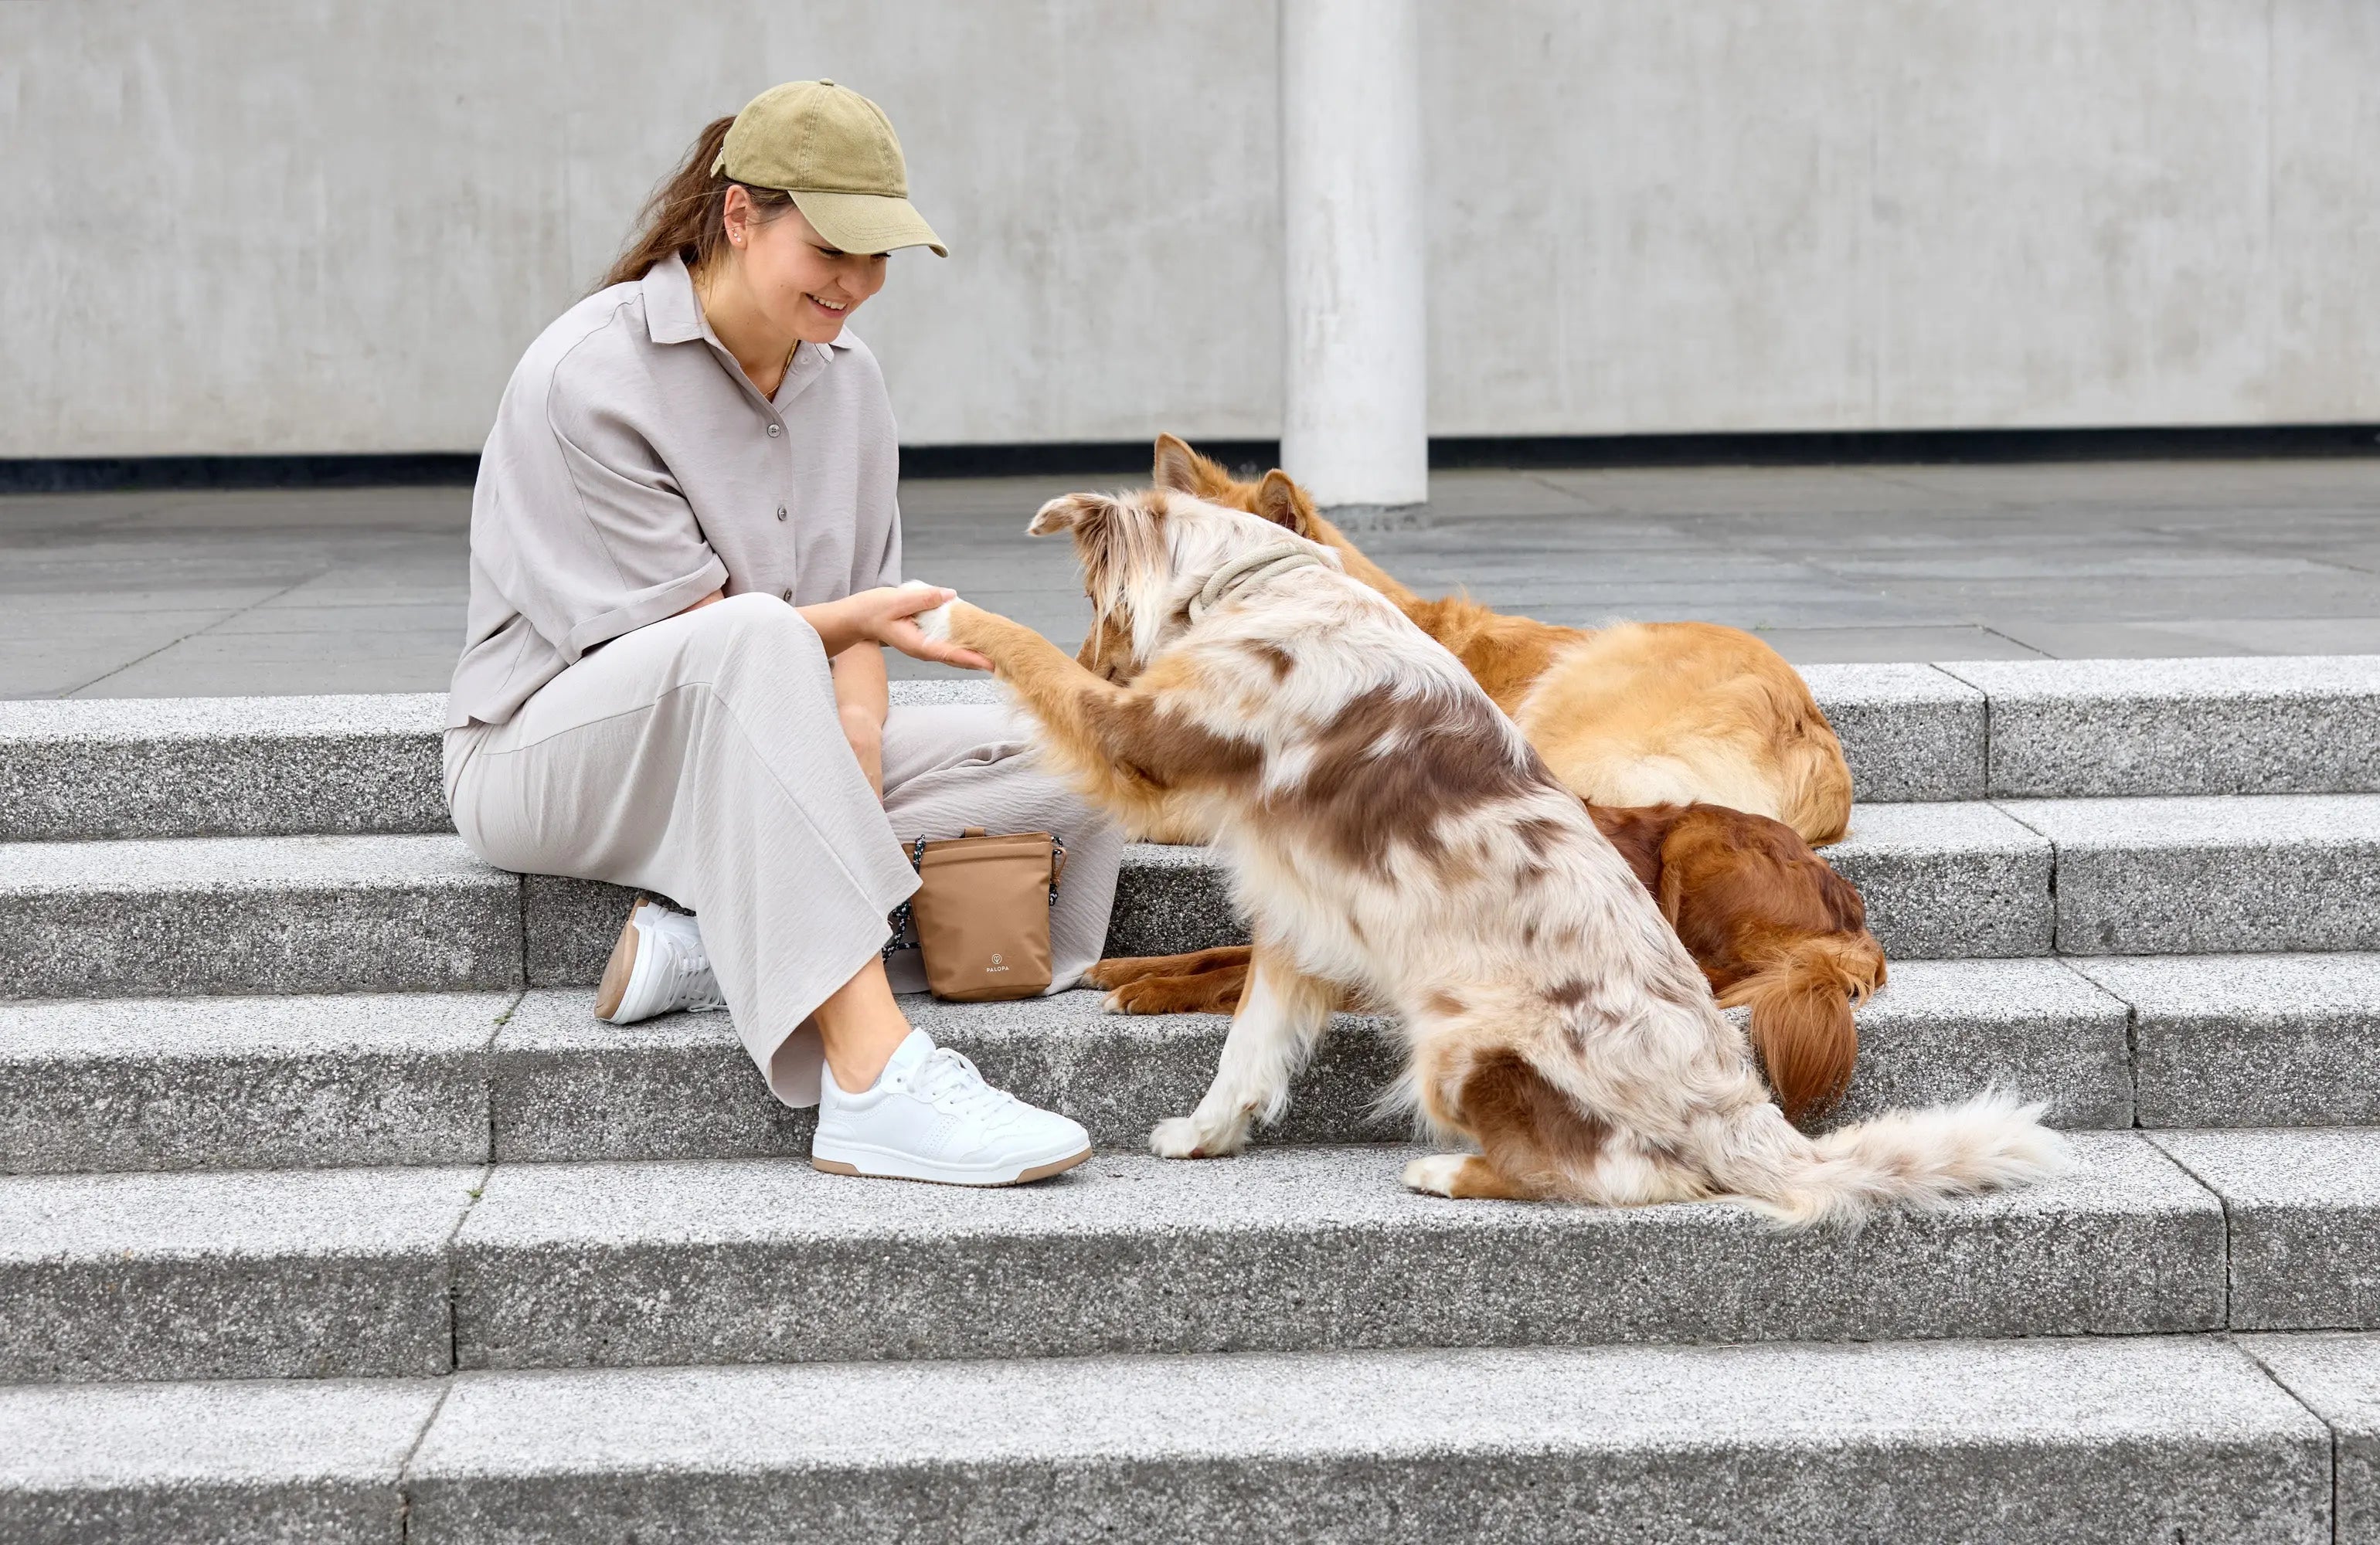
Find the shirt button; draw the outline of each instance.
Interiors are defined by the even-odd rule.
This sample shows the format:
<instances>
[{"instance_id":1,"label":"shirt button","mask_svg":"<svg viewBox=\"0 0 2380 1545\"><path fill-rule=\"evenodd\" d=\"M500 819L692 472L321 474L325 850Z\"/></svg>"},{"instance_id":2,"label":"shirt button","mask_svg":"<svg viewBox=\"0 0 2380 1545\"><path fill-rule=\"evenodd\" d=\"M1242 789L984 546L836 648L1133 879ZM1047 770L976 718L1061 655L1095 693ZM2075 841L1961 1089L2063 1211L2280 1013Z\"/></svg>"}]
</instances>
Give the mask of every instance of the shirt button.
<instances>
[{"instance_id":1,"label":"shirt button","mask_svg":"<svg viewBox=\"0 0 2380 1545\"><path fill-rule=\"evenodd\" d=\"M767 433L771 438L778 438L782 432L782 426L772 421L767 428Z\"/></svg>"},{"instance_id":2,"label":"shirt button","mask_svg":"<svg viewBox=\"0 0 2380 1545\"><path fill-rule=\"evenodd\" d=\"M780 522L787 521L788 515L787 507L782 504L776 508L775 518Z\"/></svg>"},{"instance_id":3,"label":"shirt button","mask_svg":"<svg viewBox=\"0 0 2380 1545\"><path fill-rule=\"evenodd\" d=\"M793 591L788 588L781 591L781 598L789 605L793 602Z\"/></svg>"}]
</instances>

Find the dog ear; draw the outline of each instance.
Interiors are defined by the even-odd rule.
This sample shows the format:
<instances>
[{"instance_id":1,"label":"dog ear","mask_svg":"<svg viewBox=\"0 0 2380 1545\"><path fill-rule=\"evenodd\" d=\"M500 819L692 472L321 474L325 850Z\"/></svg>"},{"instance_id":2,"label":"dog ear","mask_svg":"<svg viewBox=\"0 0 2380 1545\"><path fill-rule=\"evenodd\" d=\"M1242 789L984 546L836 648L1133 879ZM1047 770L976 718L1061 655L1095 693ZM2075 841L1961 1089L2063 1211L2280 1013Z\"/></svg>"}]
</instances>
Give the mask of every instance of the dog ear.
<instances>
[{"instance_id":1,"label":"dog ear","mask_svg":"<svg viewBox=\"0 0 2380 1545\"><path fill-rule=\"evenodd\" d=\"M1115 501L1106 496L1089 493L1075 493L1049 501L1038 510L1027 526L1027 535L1038 537L1075 529L1111 519L1119 510Z\"/></svg>"},{"instance_id":2,"label":"dog ear","mask_svg":"<svg viewBox=\"0 0 2380 1545\"><path fill-rule=\"evenodd\" d=\"M1264 519L1312 540L1314 530L1310 509L1294 481L1282 470L1276 468L1267 473L1256 495L1253 513Z\"/></svg>"},{"instance_id":3,"label":"dog ear","mask_svg":"<svg viewBox=\"0 0 2380 1545\"><path fill-rule=\"evenodd\" d=\"M1169 433L1162 433L1156 439L1153 462L1153 481L1156 486L1171 490L1197 495L1200 491L1197 464L1200 458L1185 441Z\"/></svg>"}]
</instances>

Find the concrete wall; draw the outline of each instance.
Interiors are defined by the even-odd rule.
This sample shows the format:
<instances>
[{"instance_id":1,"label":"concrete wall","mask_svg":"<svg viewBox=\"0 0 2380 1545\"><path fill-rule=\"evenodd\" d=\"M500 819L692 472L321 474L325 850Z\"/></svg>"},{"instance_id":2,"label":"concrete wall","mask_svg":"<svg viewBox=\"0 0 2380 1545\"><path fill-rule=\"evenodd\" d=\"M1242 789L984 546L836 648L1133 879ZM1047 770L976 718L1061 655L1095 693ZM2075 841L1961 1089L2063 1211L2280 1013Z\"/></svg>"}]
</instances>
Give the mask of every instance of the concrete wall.
<instances>
[{"instance_id":1,"label":"concrete wall","mask_svg":"<svg viewBox=\"0 0 2380 1545\"><path fill-rule=\"evenodd\" d=\"M878 97L905 135L917 200L955 247L949 262L908 252L856 326L883 356L911 442L1276 434L1281 326L1272 0L887 0L881 4L474 0L13 0L0 6L0 199L10 267L0 291L0 456L471 449L519 348L599 274L639 199L703 120L779 79L824 73ZM1440 435L2380 419L2380 0L1424 0L1433 432Z\"/></svg>"}]
</instances>

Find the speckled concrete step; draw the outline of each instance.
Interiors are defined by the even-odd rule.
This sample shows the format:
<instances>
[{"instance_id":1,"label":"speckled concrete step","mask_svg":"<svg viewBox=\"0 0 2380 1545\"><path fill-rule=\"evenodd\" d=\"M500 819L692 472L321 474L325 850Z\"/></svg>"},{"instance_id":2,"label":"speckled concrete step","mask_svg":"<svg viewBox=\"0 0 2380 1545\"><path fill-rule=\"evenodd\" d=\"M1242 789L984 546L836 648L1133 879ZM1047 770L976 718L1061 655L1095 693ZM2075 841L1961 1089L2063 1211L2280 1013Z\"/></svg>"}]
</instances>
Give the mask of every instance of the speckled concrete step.
<instances>
[{"instance_id":1,"label":"speckled concrete step","mask_svg":"<svg viewBox=\"0 0 2380 1545\"><path fill-rule=\"evenodd\" d=\"M186 839L0 844L0 998L172 993L285 993L492 987L516 984L521 976L522 887L517 877L482 865L453 835Z\"/></svg>"},{"instance_id":2,"label":"speckled concrete step","mask_svg":"<svg viewBox=\"0 0 2380 1545\"><path fill-rule=\"evenodd\" d=\"M2330 1429L2334 1448L2334 1539L2340 1545L2380 1545L2380 1336L2366 1333L2243 1335L2236 1344Z\"/></svg>"},{"instance_id":3,"label":"speckled concrete step","mask_svg":"<svg viewBox=\"0 0 2380 1545\"><path fill-rule=\"evenodd\" d=\"M2078 1173L2057 1182L1926 1214L1882 1214L1860 1229L1786 1234L1718 1202L1634 1210L1444 1201L1403 1190L1402 1145L1283 1147L1203 1164L1112 1153L1049 1185L987 1191L826 1177L792 1159L427 1168L0 1178L0 1381L406 1374L458 1366L519 1368L1399 1346L2113 1334L2216 1329L2225 1322L2224 1213L2204 1188L2137 1134L2077 1134ZM2269 1268L2277 1284L2331 1266L2307 1257Z\"/></svg>"},{"instance_id":4,"label":"speckled concrete step","mask_svg":"<svg viewBox=\"0 0 2380 1545\"><path fill-rule=\"evenodd\" d=\"M587 989L482 994L82 1000L0 1004L0 1173L769 1155L807 1153L813 1113L787 1111L766 1093L725 1015L678 1015L624 1028L595 1020ZM2135 1100L2124 1003L2053 960L1896 962L1888 987L1861 1011L1862 1059L1838 1119L1967 1095L1992 1084L2050 1102L2053 1121L2079 1128L2130 1127ZM1081 1119L1102 1145L1137 1149L1157 1119L1190 1109L1213 1074L1227 1022L1218 1015L1128 1018L1104 1013L1099 994L1081 992L1003 1006L911 1001L910 1013L939 1040L965 1052L1001 1086ZM1299 1083L1289 1116L1260 1142L1365 1141L1402 1136L1404 1124L1372 1108L1401 1066L1402 1044L1386 1020L1343 1015ZM2374 1084L2298 1087L2292 1056L2331 1071L2354 1033L2337 1001L2280 1052L2272 1034L2229 1048L2216 1025L2198 1030L2174 1077L2215 1067L2294 1100L2292 1119L2319 1119L2324 1094L2350 1088L2365 1107L2380 1100ZM2380 968L2363 972L2365 1061L2380 1066ZM2173 1109L2211 1103L2143 1093ZM2230 1115L2262 1107L2235 1100Z\"/></svg>"},{"instance_id":5,"label":"speckled concrete step","mask_svg":"<svg viewBox=\"0 0 2380 1545\"><path fill-rule=\"evenodd\" d=\"M452 831L443 790L440 741L445 708L444 694L263 697L0 701L0 839L50 840L122 837Z\"/></svg>"},{"instance_id":6,"label":"speckled concrete step","mask_svg":"<svg viewBox=\"0 0 2380 1545\"><path fill-rule=\"evenodd\" d=\"M485 1166L0 1177L0 1382L433 1374L453 1367L447 1245L487 1173Z\"/></svg>"},{"instance_id":7,"label":"speckled concrete step","mask_svg":"<svg viewBox=\"0 0 2380 1545\"><path fill-rule=\"evenodd\" d=\"M0 998L174 993L405 990L591 984L615 938L632 893L589 882L504 874L480 863L453 835L185 839L0 844L0 923L16 947L0 957ZM2050 952L2151 954L2380 948L2380 795L2280 795L2164 799L1925 803L1862 807L1848 839L1827 855L1864 893L1873 929L1890 956L1932 959L2034 957ZM1166 954L1245 939L1218 869L1202 849L1128 847L1107 946L1111 954Z\"/></svg>"},{"instance_id":8,"label":"speckled concrete step","mask_svg":"<svg viewBox=\"0 0 2380 1545\"><path fill-rule=\"evenodd\" d=\"M2380 794L2305 794L2007 802L1998 808L2050 841L2057 848L2057 948L2074 955L2380 949Z\"/></svg>"},{"instance_id":9,"label":"speckled concrete step","mask_svg":"<svg viewBox=\"0 0 2380 1545\"><path fill-rule=\"evenodd\" d=\"M1310 1353L461 1375L452 1379L0 1389L0 1535L157 1545L204 1538L483 1545L622 1539L778 1540L794 1519L823 1534L903 1539L1269 1539L1381 1541L1772 1539L2326 1545L2333 1539L2332 1432L2245 1353L2210 1338L2138 1338L1850 1345ZM2256 1355L2327 1400L2339 1353L2258 1340ZM2340 1446L2338 1515L2373 1505L2368 1418L2362 1447Z\"/></svg>"},{"instance_id":10,"label":"speckled concrete step","mask_svg":"<svg viewBox=\"0 0 2380 1545\"><path fill-rule=\"evenodd\" d=\"M2068 958L2062 962L2131 1008L2136 1122L2146 1128L2380 1126L2380 955L2309 953L2276 955Z\"/></svg>"},{"instance_id":11,"label":"speckled concrete step","mask_svg":"<svg viewBox=\"0 0 2380 1545\"><path fill-rule=\"evenodd\" d=\"M2200 1187L2135 1135L2082 1134L2074 1177L1930 1214L1881 1215L1856 1232L1784 1234L1720 1203L1632 1210L1451 1201L1405 1192L1398 1175L1414 1149L1388 1145L1279 1148L1207 1164L1104 1154L1063 1182L1001 1192L858 1182L777 1161L498 1166L455 1242L455 1348L460 1366L510 1368L1423 1346L2108 1334L2212 1329L2222 1323L2222 1213Z\"/></svg>"},{"instance_id":12,"label":"speckled concrete step","mask_svg":"<svg viewBox=\"0 0 2380 1545\"><path fill-rule=\"evenodd\" d=\"M1978 690L1988 702L1987 794L1999 797L2070 797L2380 791L2380 655L2118 660L2028 660L1951 663L1937 669Z\"/></svg>"},{"instance_id":13,"label":"speckled concrete step","mask_svg":"<svg viewBox=\"0 0 2380 1545\"><path fill-rule=\"evenodd\" d=\"M2228 1218L2231 1262L2229 1323L2237 1330L2380 1329L2380 1129L2171 1131L2148 1136L2222 1199Z\"/></svg>"},{"instance_id":14,"label":"speckled concrete step","mask_svg":"<svg viewBox=\"0 0 2380 1545\"><path fill-rule=\"evenodd\" d=\"M1949 801L1999 795L2037 797L2380 791L2380 657L2305 657L2135 661L2039 661L1812 666L1803 671L1842 741L1862 802ZM447 829L440 772L441 694L0 703L0 839L335 832L418 832ZM893 682L894 703L993 701L996 689L986 680Z\"/></svg>"}]
</instances>

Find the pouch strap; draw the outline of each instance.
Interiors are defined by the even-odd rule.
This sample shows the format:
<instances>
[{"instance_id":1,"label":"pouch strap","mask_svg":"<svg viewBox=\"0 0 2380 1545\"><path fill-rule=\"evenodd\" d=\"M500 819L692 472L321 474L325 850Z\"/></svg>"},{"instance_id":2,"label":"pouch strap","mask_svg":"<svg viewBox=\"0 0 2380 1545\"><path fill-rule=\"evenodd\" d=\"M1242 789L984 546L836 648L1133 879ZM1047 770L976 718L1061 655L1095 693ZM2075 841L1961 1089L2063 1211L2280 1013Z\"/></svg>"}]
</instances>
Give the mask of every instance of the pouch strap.
<instances>
[{"instance_id":1,"label":"pouch strap","mask_svg":"<svg viewBox=\"0 0 2380 1545\"><path fill-rule=\"evenodd\" d=\"M905 899L888 914L889 938L880 952L880 959L888 961L900 949L916 947L905 941L915 926L911 899ZM923 854L929 839L922 835L915 841L910 855L913 869L921 873Z\"/></svg>"}]
</instances>

